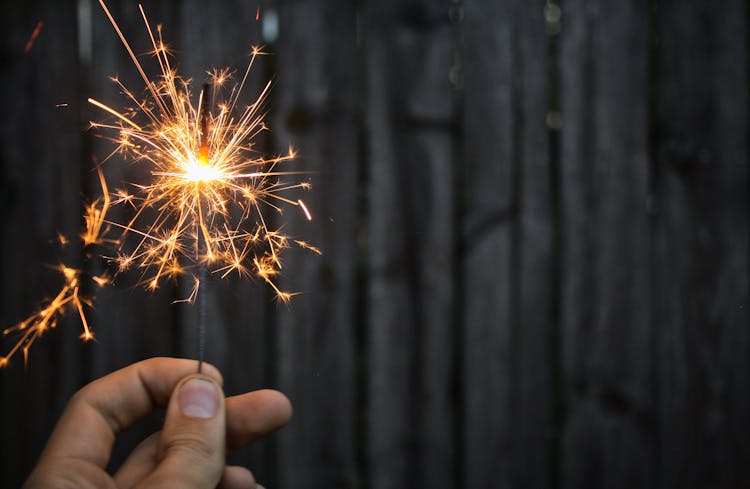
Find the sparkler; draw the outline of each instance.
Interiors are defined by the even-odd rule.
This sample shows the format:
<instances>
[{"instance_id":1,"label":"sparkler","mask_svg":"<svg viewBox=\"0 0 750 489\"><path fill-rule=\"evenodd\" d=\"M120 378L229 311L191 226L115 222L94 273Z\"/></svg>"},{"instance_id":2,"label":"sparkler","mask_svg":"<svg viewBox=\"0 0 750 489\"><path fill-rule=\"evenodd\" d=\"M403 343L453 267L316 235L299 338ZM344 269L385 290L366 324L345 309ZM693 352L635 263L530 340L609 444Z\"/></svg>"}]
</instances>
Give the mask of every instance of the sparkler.
<instances>
[{"instance_id":1,"label":"sparkler","mask_svg":"<svg viewBox=\"0 0 750 489\"><path fill-rule=\"evenodd\" d=\"M285 171L280 166L296 157L291 148L284 154L268 157L255 149L254 139L265 130L263 106L272 83L268 82L252 105L240 106L240 97L256 58L265 54L260 47L253 47L242 80L229 88L230 70L214 70L209 73L210 83L204 84L195 104L190 80L183 79L173 66L160 24L154 32L142 6L138 5L152 48L150 53L159 65L159 76L150 79L103 0L98 0L145 85L145 98L139 98L115 77L113 80L128 101L129 107L119 110L97 100L87 99L93 105L112 117L110 121L92 122L90 126L111 135L105 136L116 145L103 164L116 155L133 161L143 170L143 180L131 182L111 193L101 168L97 167L103 195L85 208L85 228L81 238L84 245L110 245L115 253L105 257L115 265L118 273L133 269L139 272L139 284L153 291L165 282L181 276L191 276L194 287L185 301L193 302L199 294L199 290L204 288L207 274L224 278L235 272L239 277L258 276L273 289L279 301L288 302L294 294L280 289L275 282L282 268L281 251L295 245L320 254L319 250L303 241L291 239L278 229L271 228L267 214L269 211L281 213L286 205L300 208L309 220L312 217L304 202L285 196L289 190L309 188L309 183L285 180L303 172ZM3 333L16 334L21 338L6 356L0 356L0 368L20 349L26 358L31 344L47 330L55 327L59 318L70 309L77 311L84 331L81 336L84 341L94 338L83 310L91 301L79 295L82 272L61 265L61 270L66 282L57 297L42 305L38 312ZM131 217L121 222L108 216L113 205L130 209ZM204 308L199 311L199 370L203 360ZM93 277L95 283L103 285L109 281L106 277ZM201 304L206 290L200 290Z\"/></svg>"}]
</instances>

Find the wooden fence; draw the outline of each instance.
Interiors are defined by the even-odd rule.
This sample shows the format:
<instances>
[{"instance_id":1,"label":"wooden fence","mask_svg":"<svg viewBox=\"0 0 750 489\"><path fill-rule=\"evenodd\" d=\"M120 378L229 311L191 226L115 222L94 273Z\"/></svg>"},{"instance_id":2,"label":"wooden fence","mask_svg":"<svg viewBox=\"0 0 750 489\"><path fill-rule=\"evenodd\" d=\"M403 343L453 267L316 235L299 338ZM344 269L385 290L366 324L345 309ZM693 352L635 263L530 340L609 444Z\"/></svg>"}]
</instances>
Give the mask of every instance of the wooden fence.
<instances>
[{"instance_id":1,"label":"wooden fence","mask_svg":"<svg viewBox=\"0 0 750 489\"><path fill-rule=\"evenodd\" d=\"M277 489L325 488L733 488L750 486L750 370L748 206L749 10L745 1L465 0L298 0L150 1L143 3L153 23L161 23L185 74L199 80L210 66L244 66L251 43L265 43L271 53L252 74L250 94L275 75L264 148L297 147L301 167L314 172L308 203L316 218L310 223L289 213L285 229L321 247L323 257L289 252L284 287L304 292L288 306L275 304L268 289L253 281L211 281L207 358L224 371L228 394L269 386L287 392L296 409L291 426L231 458L252 468L260 482ZM58 247L56 233L74 236L80 231L83 199L98 192L91 156L102 159L112 147L86 130L86 122L102 115L84 101L90 96L116 105L121 99L108 76L116 74L130 87L141 87L131 62L95 0L15 0L2 5L0 44L0 326L12 325L59 284L46 264L83 262L76 246ZM69 395L89 380L148 356L195 356L195 307L170 303L185 292L185 286L146 293L121 276L117 286L99 292L91 318L98 342L81 345L76 320L67 320L33 347L27 368L20 357L0 373L0 486L17 487L30 469ZM147 39L135 2L110 0L110 7L137 51L147 51ZM118 460L161 421L158 414L126 433L114 456ZM134 166L116 161L107 167L111 179L127 179ZM44 24L26 54L25 49L38 20Z\"/></svg>"}]
</instances>

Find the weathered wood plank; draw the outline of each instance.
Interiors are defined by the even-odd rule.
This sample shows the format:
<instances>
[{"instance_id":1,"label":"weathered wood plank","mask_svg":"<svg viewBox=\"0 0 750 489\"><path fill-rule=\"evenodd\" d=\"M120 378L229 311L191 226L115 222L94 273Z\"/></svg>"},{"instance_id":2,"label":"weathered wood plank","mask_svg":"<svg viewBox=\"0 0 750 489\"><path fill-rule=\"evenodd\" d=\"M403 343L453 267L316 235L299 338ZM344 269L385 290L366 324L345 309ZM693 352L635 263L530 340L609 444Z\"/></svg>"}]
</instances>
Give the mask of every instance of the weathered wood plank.
<instances>
[{"instance_id":1,"label":"weathered wood plank","mask_svg":"<svg viewBox=\"0 0 750 489\"><path fill-rule=\"evenodd\" d=\"M517 218L513 225L512 278L512 316L515 385L513 391L514 444L513 483L515 487L553 488L555 473L552 464L556 463L556 402L552 374L559 369L553 338L558 333L559 319L554 316L557 289L553 260L558 258L553 249L554 224L552 214L550 134L546 123L549 104L548 72L549 68L547 26L543 15L546 2L531 2L519 1L513 3L514 32L512 41L513 94L511 107L514 129L512 145L514 170L514 184L517 188Z\"/></svg>"},{"instance_id":2,"label":"weathered wood plank","mask_svg":"<svg viewBox=\"0 0 750 489\"><path fill-rule=\"evenodd\" d=\"M649 196L648 123L648 5L580 0L564 4L562 35L562 156L561 165L563 281L562 310L564 347L566 420L562 477L563 487L654 487L654 435L648 422L654 411L652 371L654 348L652 341L649 217L647 210Z\"/></svg>"},{"instance_id":3,"label":"weathered wood plank","mask_svg":"<svg viewBox=\"0 0 750 489\"><path fill-rule=\"evenodd\" d=\"M116 275L113 286L97 290L92 323L99 342L91 350L92 375L97 377L146 357L168 354L172 352L173 292L171 287L162 288L152 294L136 286L142 277L137 270ZM96 2L92 2L89 21L90 25L82 25L81 29L90 29L92 44L83 48L90 51L90 59L85 60L87 91L82 98L92 97L114 107L124 106L128 102L109 78L115 76L138 97L144 94L145 86L105 14ZM110 5L113 15L136 53L145 53L149 45L146 31L136 4ZM102 190L93 167L113 151L114 144L100 136L111 137L111 133L96 130L86 133L91 138L87 163L88 182L86 199L91 200L99 197ZM127 188L128 183L142 181L145 169L142 165L126 162L118 154L102 165L111 191ZM113 206L107 218L116 222L127 221L132 211L121 206ZM87 120L99 121L107 119L108 115L87 103L83 113ZM92 273L115 273L105 260L93 258L90 265ZM114 251L103 246L88 251L93 255L113 256ZM153 73L148 58L141 57L149 74Z\"/></svg>"},{"instance_id":4,"label":"weathered wood plank","mask_svg":"<svg viewBox=\"0 0 750 489\"><path fill-rule=\"evenodd\" d=\"M464 295L461 314L464 329L463 380L464 430L463 477L468 488L510 487L513 455L511 441L512 416L511 379L511 306L512 230L509 224L516 211L514 204L514 116L511 109L513 101L513 23L508 5L501 2L486 1L466 3L463 23L464 41L463 57L463 153L465 206L461 236L463 253Z\"/></svg>"},{"instance_id":5,"label":"weathered wood plank","mask_svg":"<svg viewBox=\"0 0 750 489\"><path fill-rule=\"evenodd\" d=\"M279 38L274 57L278 82L274 89L275 113L271 129L278 152L284 152L290 144L299 151L298 161L287 164L285 170L312 172L311 176L300 175L296 178L312 181L312 191L289 194L295 200L301 197L314 216L309 222L300 209L288 207L276 222L289 236L309 242L323 251L320 257L307 250L291 249L286 252L282 288L302 294L294 297L288 306L278 305L275 359L278 387L290 397L295 407L295 418L290 426L280 433L277 456L276 486L291 489L335 487L361 487L363 483L357 464L359 414L357 408L356 322L359 198L358 188L359 174L359 91L356 5L345 0L307 1L281 4L279 10Z\"/></svg>"},{"instance_id":6,"label":"weathered wood plank","mask_svg":"<svg viewBox=\"0 0 750 489\"><path fill-rule=\"evenodd\" d=\"M269 380L266 373L268 323L266 302L269 298L261 284L231 275L223 279L218 276L209 277L206 284L208 323L206 343L206 358L224 372L226 385L232 389L263 385ZM262 23L255 19L256 5L251 2L229 2L218 8L206 9L205 2L190 1L182 3L180 10L179 44L181 71L185 77L193 80L193 91L197 98L202 82L210 80L207 73L214 68L230 68L234 74L219 97L226 96L233 83L239 83L250 59L251 46L262 44L260 33ZM183 355L194 357L197 353L197 306L193 303L181 309L181 350ZM245 85L239 106L253 104L268 78L268 66L262 57L254 67ZM259 141L259 149L264 149L264 141ZM185 283L182 290L188 289L191 284Z\"/></svg>"},{"instance_id":7,"label":"weathered wood plank","mask_svg":"<svg viewBox=\"0 0 750 489\"><path fill-rule=\"evenodd\" d=\"M90 318L97 341L87 352L90 369L89 381L142 359L150 357L172 355L174 351L175 294L174 287L168 283L152 293L135 284L142 280L140 271L132 270L115 275L113 285L95 290L94 310ZM85 102L86 98L91 97L114 107L128 106L127 100L110 78L115 76L138 97L145 97L145 86L127 52L98 2L92 1L88 3L90 10L79 15L84 88L81 98L84 102L83 113L84 121L100 121L109 119L107 114ZM111 12L149 76L156 76L155 62L150 56L142 56L150 49L150 41L137 4L107 2ZM86 173L85 198L89 201L99 197L102 191L94 167L115 149L113 143L104 138L113 136L110 131L90 130L85 134L88 138L84 163ZM143 181L145 169L144 165L125 160L118 154L102 165L110 190L127 189L129 183ZM126 431L115 446L111 459L110 468L116 468L137 444L160 426L160 414L155 414L133 428ZM96 255L113 256L116 251L104 245L87 250L91 256L88 271L95 274L116 274L114 267ZM170 37L173 15L167 4L156 7L156 2L145 2L144 7L152 24L164 21L166 34ZM132 215L132 210L122 206L112 206L107 218L115 222L126 222Z\"/></svg>"},{"instance_id":8,"label":"weathered wood plank","mask_svg":"<svg viewBox=\"0 0 750 489\"><path fill-rule=\"evenodd\" d=\"M452 129L456 116L448 77L452 63L452 30L444 3L424 1L405 4L391 0L367 5L366 47L368 99L369 238L368 344L369 348L368 457L371 488L377 489L396 487L451 487L454 479L453 408L451 401L453 290L451 276L453 269L453 156Z\"/></svg>"},{"instance_id":9,"label":"weathered wood plank","mask_svg":"<svg viewBox=\"0 0 750 489\"><path fill-rule=\"evenodd\" d=\"M257 281L231 275L223 279L217 276L209 277L204 288L207 310L206 358L223 372L227 395L270 386L272 351L268 349L271 339L271 320L268 307L269 297L264 285ZM210 69L230 67L234 72L234 79L227 83L228 88L245 72L252 46L261 44L261 21L255 19L257 3L241 1L223 2L220 8L207 8L206 2L196 1L181 2L178 14L178 36L175 40L182 74L192 80L196 97ZM266 482L271 477L269 453L270 445L263 440L230 456L230 461L250 468L259 481ZM179 308L179 351L182 356L195 357L197 353L197 304L186 304ZM268 58L261 57L256 63L244 87L240 105L253 103L269 77ZM259 150L268 149L266 141L257 141ZM191 284L183 283L181 293L186 293Z\"/></svg>"},{"instance_id":10,"label":"weathered wood plank","mask_svg":"<svg viewBox=\"0 0 750 489\"><path fill-rule=\"evenodd\" d=\"M550 487L554 442L551 339L555 328L552 306L554 299L550 178L549 132L545 123L548 107L548 44L543 12L544 4L477 2L465 6L464 86L465 196L465 310L463 314L466 329L464 387L466 418L465 475L469 487Z\"/></svg>"},{"instance_id":11,"label":"weathered wood plank","mask_svg":"<svg viewBox=\"0 0 750 489\"><path fill-rule=\"evenodd\" d=\"M61 284L59 273L48 268L63 261L76 267L80 260L72 248L62 248L55 242L58 231L74 239L80 223L80 136L78 118L78 80L65 74L78 71L74 2L41 2L3 6L0 90L4 93L3 116L0 122L0 214L3 218L0 246L0 329L4 329L34 311L42 299L55 293ZM27 475L42 448L50 429L70 392L78 386L80 378L78 323L64 319L55 331L41 339L31 351L29 367L25 367L22 354L13 358L11 367L0 372L0 433L0 468L5 486L18 487ZM44 23L28 52L24 51L35 27L40 20ZM0 351L5 354L14 342L13 338L3 338ZM61 103L67 103L67 107L55 107Z\"/></svg>"},{"instance_id":12,"label":"weathered wood plank","mask_svg":"<svg viewBox=\"0 0 750 489\"><path fill-rule=\"evenodd\" d=\"M663 487L744 487L750 485L750 444L746 436L750 429L750 334L748 330L748 156L748 3L737 0L722 3L721 9L706 2L661 2L658 13L659 46L657 59L658 132L657 161L658 190L657 247L658 292L659 383L660 480Z\"/></svg>"}]
</instances>

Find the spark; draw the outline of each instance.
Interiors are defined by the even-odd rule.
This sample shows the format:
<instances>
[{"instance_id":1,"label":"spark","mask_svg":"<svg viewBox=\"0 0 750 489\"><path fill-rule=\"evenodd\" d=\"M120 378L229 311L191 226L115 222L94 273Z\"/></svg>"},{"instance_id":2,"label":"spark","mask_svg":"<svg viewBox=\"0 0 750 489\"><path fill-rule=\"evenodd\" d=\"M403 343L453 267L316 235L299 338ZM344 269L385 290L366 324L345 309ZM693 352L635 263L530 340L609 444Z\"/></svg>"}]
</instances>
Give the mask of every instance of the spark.
<instances>
[{"instance_id":1,"label":"spark","mask_svg":"<svg viewBox=\"0 0 750 489\"><path fill-rule=\"evenodd\" d=\"M163 40L161 26L152 29L143 7L139 8L152 48L149 52L160 69L155 77L149 77L103 0L98 0L145 85L144 96L139 97L116 78L111 78L128 103L122 110L89 97L88 102L112 117L108 121L90 123L116 146L111 154L95 166L102 194L84 207L84 227L80 239L85 247L108 246L114 249L110 256L103 255L117 270L113 273L85 278L100 288L112 283L113 276L131 270L140 275L138 285L150 290L183 276L193 280L193 287L185 302L194 302L201 284L199 277L201 269L222 278L234 273L241 277L254 276L269 284L279 301L286 303L296 294L281 289L276 283L282 269L282 251L294 245L319 253L317 249L302 241L291 239L273 227L268 213L279 214L288 205L301 207L310 220L311 215L302 201L286 195L293 191L308 189L310 183L293 181L301 173L282 168L297 156L291 147L286 154L264 155L256 147L254 139L266 130L264 105L271 87L270 81L262 89L254 102L244 106L241 95L257 57L266 54L261 47L253 45L246 69L238 82L229 83L233 77L228 69L208 71L210 83L205 84L198 97L192 93L191 82L180 75ZM82 328L81 340L88 341L94 338L84 311L92 302L80 295L82 272L62 265L58 268L65 283L54 298L42 304L37 312L5 331L3 335L19 335L18 341L6 355L0 357L0 368L19 350L27 357L30 345L45 332L55 327L63 314L73 312L78 315ZM140 174L138 178L110 192L102 166L110 163L117 156L130 161ZM110 211L116 206L126 206L128 219L119 221Z\"/></svg>"},{"instance_id":2,"label":"spark","mask_svg":"<svg viewBox=\"0 0 750 489\"><path fill-rule=\"evenodd\" d=\"M310 221L312 220L312 216L310 212L304 202L300 199L300 200L296 201L303 211L307 219Z\"/></svg>"},{"instance_id":3,"label":"spark","mask_svg":"<svg viewBox=\"0 0 750 489\"><path fill-rule=\"evenodd\" d=\"M294 243L301 248L309 250L314 253L318 255L322 255L322 251L318 248L304 241L300 240L294 240Z\"/></svg>"},{"instance_id":4,"label":"spark","mask_svg":"<svg viewBox=\"0 0 750 489\"><path fill-rule=\"evenodd\" d=\"M141 127L137 125L129 119L115 110L91 98L88 98L87 101L92 104L108 112L124 121L132 126L137 130L141 131Z\"/></svg>"},{"instance_id":5,"label":"spark","mask_svg":"<svg viewBox=\"0 0 750 489\"><path fill-rule=\"evenodd\" d=\"M111 280L106 276L93 276L92 279L99 287L103 287L111 283Z\"/></svg>"},{"instance_id":6,"label":"spark","mask_svg":"<svg viewBox=\"0 0 750 489\"><path fill-rule=\"evenodd\" d=\"M99 244L102 236L105 230L105 218L111 204L111 199L109 195L107 183L101 168L97 165L97 171L102 191L102 197L96 200L87 206L84 214L85 228L84 232L81 236L84 245Z\"/></svg>"},{"instance_id":7,"label":"spark","mask_svg":"<svg viewBox=\"0 0 750 489\"><path fill-rule=\"evenodd\" d=\"M56 269L64 279L64 284L58 293L54 297L43 302L37 311L12 327L3 330L3 336L14 336L18 338L13 348L5 355L0 358L0 367L6 366L11 358L19 351L23 353L25 364L28 360L28 351L32 344L47 331L56 328L61 318L69 311L73 311L78 314L83 330L80 338L86 341L93 340L94 336L88 324L84 311L84 305L88 306L91 302L80 295L80 271L61 264Z\"/></svg>"},{"instance_id":8,"label":"spark","mask_svg":"<svg viewBox=\"0 0 750 489\"><path fill-rule=\"evenodd\" d=\"M198 277L193 277L194 281L193 286L190 293L186 299L179 299L172 302L174 303L193 303L197 297L198 291L200 287L200 281Z\"/></svg>"},{"instance_id":9,"label":"spark","mask_svg":"<svg viewBox=\"0 0 750 489\"><path fill-rule=\"evenodd\" d=\"M44 25L44 21L39 20L36 25L32 32L32 33L25 46L24 50L24 54L28 54L30 52Z\"/></svg>"}]
</instances>

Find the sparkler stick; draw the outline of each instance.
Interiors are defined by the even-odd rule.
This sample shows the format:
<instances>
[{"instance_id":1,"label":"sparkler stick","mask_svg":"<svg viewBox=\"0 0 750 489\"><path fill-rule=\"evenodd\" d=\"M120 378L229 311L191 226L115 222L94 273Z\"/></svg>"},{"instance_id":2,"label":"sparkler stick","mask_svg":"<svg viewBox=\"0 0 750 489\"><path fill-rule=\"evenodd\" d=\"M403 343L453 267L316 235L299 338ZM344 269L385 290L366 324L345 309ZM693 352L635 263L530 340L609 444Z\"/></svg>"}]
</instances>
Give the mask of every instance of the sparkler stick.
<instances>
[{"instance_id":1,"label":"sparkler stick","mask_svg":"<svg viewBox=\"0 0 750 489\"><path fill-rule=\"evenodd\" d=\"M199 291L198 316L198 373L202 373L202 369L205 353L206 319L207 314L206 307L206 297L207 291L206 272L207 268L205 263L200 265L198 283L203 288ZM210 100L209 92L210 84L204 82L201 92L200 100L199 104L200 108L200 136L201 140L198 157L200 164L207 165L209 160L208 153L208 119ZM201 253L205 254L207 250L207 242L205 238L201 240L202 246ZM201 214L205 215L203 207L203 202L201 200Z\"/></svg>"},{"instance_id":2,"label":"sparkler stick","mask_svg":"<svg viewBox=\"0 0 750 489\"><path fill-rule=\"evenodd\" d=\"M140 273L139 284L153 291L165 282L183 276L192 277L194 286L186 301L193 302L200 292L198 325L199 347L197 369L201 370L205 352L205 290L209 275L224 278L236 272L238 277L256 276L271 287L280 301L288 302L294 294L282 290L275 284L282 267L281 254L287 247L298 246L320 254L319 250L300 240L291 239L269 225L268 212L281 213L285 206L296 206L310 219L310 213L302 200L285 196L290 191L309 188L309 183L285 180L303 173L284 170L279 166L295 158L293 149L282 155L266 156L256 150L254 139L265 129L263 105L270 89L269 81L254 102L241 108L240 97L255 59L265 53L258 47L253 47L248 65L240 82L229 89L223 87L231 78L227 69L209 72L211 82L203 86L196 107L192 102L190 81L182 78L174 67L159 26L153 32L143 7L139 7L159 70L158 77L149 77L103 0L98 0L145 85L145 98L138 97L117 79L112 79L128 101L129 107L119 109L90 98L90 103L113 118L108 121L91 123L92 128L107 132L116 149L101 163L106 163L116 155L132 160L141 173L141 179L111 190L98 166L102 196L86 207L84 232L80 235L84 246L97 245L113 247L115 253L104 257L117 268L116 274L132 269ZM85 340L94 338L84 312L92 300L79 295L80 279L88 278L101 285L110 282L107 277L87 277L82 272L60 265L66 281L60 293L29 318L4 331L5 335L19 334L20 339L7 355L0 357L0 368L20 349L26 356L31 345L44 331L55 327L60 316L72 310L78 314L84 331L81 337ZM109 216L109 211L114 205L131 209L131 217L123 222Z\"/></svg>"}]
</instances>

